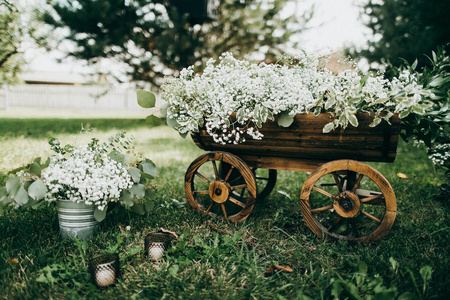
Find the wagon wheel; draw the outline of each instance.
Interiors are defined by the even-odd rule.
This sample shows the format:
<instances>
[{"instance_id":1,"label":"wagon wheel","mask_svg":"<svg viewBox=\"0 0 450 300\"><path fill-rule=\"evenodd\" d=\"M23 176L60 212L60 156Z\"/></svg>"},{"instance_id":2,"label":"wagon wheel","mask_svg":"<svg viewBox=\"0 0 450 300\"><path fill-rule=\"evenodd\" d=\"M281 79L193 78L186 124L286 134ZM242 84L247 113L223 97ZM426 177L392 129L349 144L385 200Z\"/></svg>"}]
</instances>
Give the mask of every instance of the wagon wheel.
<instances>
[{"instance_id":1,"label":"wagon wheel","mask_svg":"<svg viewBox=\"0 0 450 300\"><path fill-rule=\"evenodd\" d=\"M251 212L255 204L257 193L256 180L252 171L245 162L238 157L232 154L224 152L210 152L199 157L190 164L185 176L185 190L188 201L193 208L205 214L222 215L227 219L234 222L245 220Z\"/></svg>"},{"instance_id":2,"label":"wagon wheel","mask_svg":"<svg viewBox=\"0 0 450 300\"><path fill-rule=\"evenodd\" d=\"M266 198L272 191L275 186L277 178L277 170L273 169L252 168L252 170L255 175L256 181L257 181L258 191L258 200L260 201Z\"/></svg>"},{"instance_id":3,"label":"wagon wheel","mask_svg":"<svg viewBox=\"0 0 450 300\"><path fill-rule=\"evenodd\" d=\"M381 173L369 166L353 160L340 160L327 163L318 168L308 177L303 186L300 198L301 210L306 223L313 232L320 237L330 236L339 239L366 242L378 240L388 233L393 224L396 214L396 202L394 193L389 183Z\"/></svg>"}]
</instances>

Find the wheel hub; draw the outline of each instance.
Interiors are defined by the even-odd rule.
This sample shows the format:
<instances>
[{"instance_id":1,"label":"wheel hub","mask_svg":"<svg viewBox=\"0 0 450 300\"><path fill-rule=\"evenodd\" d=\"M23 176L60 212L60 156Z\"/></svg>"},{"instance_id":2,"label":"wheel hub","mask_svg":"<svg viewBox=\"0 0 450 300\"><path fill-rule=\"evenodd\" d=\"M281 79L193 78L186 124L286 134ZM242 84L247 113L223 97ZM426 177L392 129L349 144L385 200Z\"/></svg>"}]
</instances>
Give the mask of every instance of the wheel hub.
<instances>
[{"instance_id":1,"label":"wheel hub","mask_svg":"<svg viewBox=\"0 0 450 300\"><path fill-rule=\"evenodd\" d=\"M358 197L358 196L353 193L348 191L344 191L335 197L333 205L333 207L337 213L341 216L345 218L352 218L356 216L360 210L360 201Z\"/></svg>"},{"instance_id":2,"label":"wheel hub","mask_svg":"<svg viewBox=\"0 0 450 300\"><path fill-rule=\"evenodd\" d=\"M339 199L339 204L344 210L348 211L352 210L355 205L354 204L352 201L346 198L342 198L344 199Z\"/></svg>"},{"instance_id":3,"label":"wheel hub","mask_svg":"<svg viewBox=\"0 0 450 300\"><path fill-rule=\"evenodd\" d=\"M209 195L214 202L219 203L223 203L227 201L229 197L231 189L227 183L222 181L215 181L210 184L209 191Z\"/></svg>"}]
</instances>

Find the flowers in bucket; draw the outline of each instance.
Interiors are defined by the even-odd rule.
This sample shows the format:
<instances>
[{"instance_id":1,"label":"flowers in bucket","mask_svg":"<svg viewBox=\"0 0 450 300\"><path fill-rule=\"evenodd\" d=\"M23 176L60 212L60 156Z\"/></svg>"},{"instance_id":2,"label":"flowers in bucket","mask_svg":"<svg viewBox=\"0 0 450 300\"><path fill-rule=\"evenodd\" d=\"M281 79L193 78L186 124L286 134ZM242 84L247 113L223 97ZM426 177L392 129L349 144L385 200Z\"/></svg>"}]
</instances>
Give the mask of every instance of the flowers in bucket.
<instances>
[{"instance_id":1,"label":"flowers in bucket","mask_svg":"<svg viewBox=\"0 0 450 300\"><path fill-rule=\"evenodd\" d=\"M374 119L371 126L376 126L384 119L388 122L394 113L398 113L402 119L412 113L423 113L431 104L426 100L434 95L417 82L417 74L404 70L397 79L387 80L380 74L363 75L354 65L349 64L349 69L337 74L326 68L326 60L314 54L304 52L297 56L285 56L276 64L253 64L246 60L237 60L229 53L224 53L217 62L213 59L209 60L202 74L194 74L193 66L183 69L178 78L167 80L162 87L162 98L164 102L160 107L160 111L166 118L168 125L174 128L183 135L198 131L204 127L217 143L225 144L245 142L245 138L262 139L263 135L257 130L268 120L276 120L280 126L290 126L296 114L314 113L317 117L320 113L328 113L331 121L322 129L325 133L340 128L345 128L349 125L358 126L357 112L373 113ZM142 92L138 96L138 102L145 107L151 107L154 102L146 100L149 96Z\"/></svg>"},{"instance_id":2,"label":"flowers in bucket","mask_svg":"<svg viewBox=\"0 0 450 300\"><path fill-rule=\"evenodd\" d=\"M100 143L98 139L94 138L87 144L79 146L68 145L62 146L59 140L52 138L49 142L54 154L42 164L39 157L30 164L12 171L14 175L6 182L6 186L0 189L0 209L11 205L16 207L29 206L36 207L45 202L50 202L60 200L68 200L95 206L95 218L99 221L103 220L106 215L108 204L117 203L142 213L151 206L151 197L154 193L150 181L157 173L156 167L151 160L139 157L134 153L131 140L127 139L124 132L119 132L104 143Z\"/></svg>"}]
</instances>

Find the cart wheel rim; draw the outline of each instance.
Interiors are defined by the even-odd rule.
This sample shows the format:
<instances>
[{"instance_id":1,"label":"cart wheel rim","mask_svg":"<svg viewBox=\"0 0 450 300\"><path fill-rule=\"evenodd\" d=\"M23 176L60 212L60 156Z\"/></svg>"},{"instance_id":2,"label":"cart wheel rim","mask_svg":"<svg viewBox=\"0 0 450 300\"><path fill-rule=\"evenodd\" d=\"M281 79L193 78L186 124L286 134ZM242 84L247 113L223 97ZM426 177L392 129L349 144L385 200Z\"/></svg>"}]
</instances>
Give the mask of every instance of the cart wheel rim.
<instances>
[{"instance_id":1,"label":"cart wheel rim","mask_svg":"<svg viewBox=\"0 0 450 300\"><path fill-rule=\"evenodd\" d=\"M186 172L185 179L185 190L188 201L193 208L204 214L213 214L214 210L221 214L227 219L234 222L242 221L246 219L253 209L257 195L256 179L252 171L244 161L235 155L225 152L211 152L200 156L190 164ZM198 187L202 184L205 186L203 189ZM237 193L241 193L241 197L236 197ZM203 169L208 169L206 173Z\"/></svg>"},{"instance_id":2,"label":"cart wheel rim","mask_svg":"<svg viewBox=\"0 0 450 300\"><path fill-rule=\"evenodd\" d=\"M303 186L300 198L301 210L306 223L311 230L319 237L331 237L339 239L360 241L365 242L378 240L388 233L395 219L397 207L394 193L391 186L384 176L372 167L353 160L340 160L330 162L323 165L310 174ZM334 178L333 184L318 184L325 178ZM352 228L353 233L341 233L338 229L347 227L349 232ZM363 189L366 185L374 187L376 191ZM359 220L366 222L369 226L360 227ZM346 175L342 178L342 173L354 174L353 179ZM315 206L318 198L321 198L319 207ZM322 186L333 186L328 190ZM336 194L330 191L337 190ZM324 204L328 199L328 204Z\"/></svg>"}]
</instances>

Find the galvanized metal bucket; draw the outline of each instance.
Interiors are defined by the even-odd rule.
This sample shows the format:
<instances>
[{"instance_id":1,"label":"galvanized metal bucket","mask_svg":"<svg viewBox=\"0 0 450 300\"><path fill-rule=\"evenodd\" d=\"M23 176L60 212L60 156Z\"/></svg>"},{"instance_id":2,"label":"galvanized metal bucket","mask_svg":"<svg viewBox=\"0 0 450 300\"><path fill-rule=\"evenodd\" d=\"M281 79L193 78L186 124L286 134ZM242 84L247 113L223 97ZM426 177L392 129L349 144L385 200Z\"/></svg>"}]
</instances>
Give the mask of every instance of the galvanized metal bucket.
<instances>
[{"instance_id":1,"label":"galvanized metal bucket","mask_svg":"<svg viewBox=\"0 0 450 300\"><path fill-rule=\"evenodd\" d=\"M83 203L77 203L67 200L58 200L57 203L58 215L61 237L64 239L70 239L77 238L81 240L88 240L93 238L97 233L99 229L99 222L94 218L95 205L87 205Z\"/></svg>"}]
</instances>

